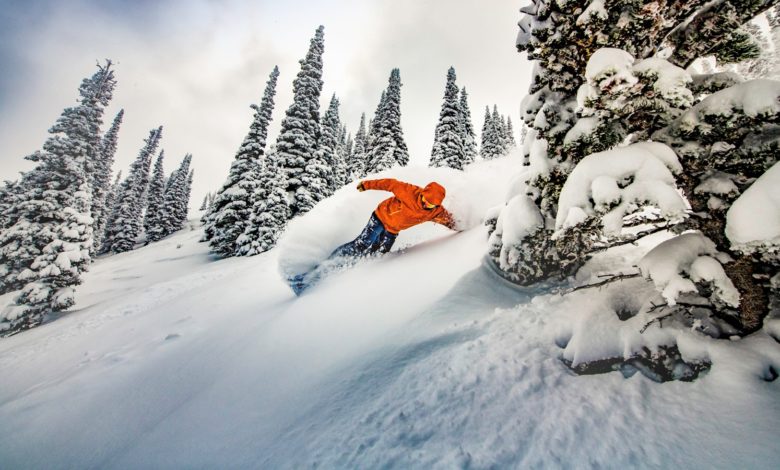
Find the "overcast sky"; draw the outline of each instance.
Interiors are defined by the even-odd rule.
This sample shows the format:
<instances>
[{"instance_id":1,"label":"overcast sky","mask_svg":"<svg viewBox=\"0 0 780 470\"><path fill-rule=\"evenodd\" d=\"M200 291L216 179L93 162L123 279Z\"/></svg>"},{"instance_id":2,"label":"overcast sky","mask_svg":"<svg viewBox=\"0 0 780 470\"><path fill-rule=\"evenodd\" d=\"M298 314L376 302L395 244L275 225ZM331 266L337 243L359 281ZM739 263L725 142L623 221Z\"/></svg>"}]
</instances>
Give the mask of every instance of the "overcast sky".
<instances>
[{"instance_id":1,"label":"overcast sky","mask_svg":"<svg viewBox=\"0 0 780 470\"><path fill-rule=\"evenodd\" d=\"M324 86L321 111L325 109L333 92L340 98L342 119L354 135L362 111L372 116L392 68L400 67L402 82L402 125L413 164L427 164L449 65L455 66L459 86L467 86L475 128L481 129L485 105L497 104L502 113L510 115L518 131L520 101L527 91L531 65L514 48L520 0L257 0L0 0L0 179L15 179L18 173L33 166L22 157L39 148L64 107L74 105L80 80L94 72L96 60L113 59L118 85L105 119L106 128L119 108L125 108L124 124L120 133L115 171L129 167L150 129L164 125L162 146L166 151L166 172L170 172L187 151L192 153L196 175L191 206L199 206L205 192L219 188L252 119L251 103L259 103L266 80L274 65L281 68L269 142L275 141L281 119L292 98L292 82L317 26L325 25Z\"/></svg>"}]
</instances>

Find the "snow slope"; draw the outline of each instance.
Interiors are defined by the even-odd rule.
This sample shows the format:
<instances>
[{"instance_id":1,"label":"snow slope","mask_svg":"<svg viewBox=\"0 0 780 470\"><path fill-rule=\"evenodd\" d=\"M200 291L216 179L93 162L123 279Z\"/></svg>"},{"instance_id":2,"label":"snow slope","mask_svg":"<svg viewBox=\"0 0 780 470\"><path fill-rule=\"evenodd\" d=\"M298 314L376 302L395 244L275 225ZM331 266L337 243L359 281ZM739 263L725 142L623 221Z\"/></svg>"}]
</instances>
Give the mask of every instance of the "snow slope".
<instances>
[{"instance_id":1,"label":"snow slope","mask_svg":"<svg viewBox=\"0 0 780 470\"><path fill-rule=\"evenodd\" d=\"M330 278L299 299L294 297L277 273L281 248L249 259L211 260L194 221L191 227L157 244L97 261L78 292L79 309L38 328L0 341L0 468L490 468L523 467L776 468L780 450L775 444L780 423L780 381L765 382L771 366L780 371L780 345L765 330L737 342L709 340L691 332L668 333L656 327L654 335L672 335L686 354L707 356L714 363L710 372L695 382L654 383L638 373L626 379L619 373L577 377L559 360L560 356L619 350L644 319L617 320L613 305L628 287L633 295L653 287L639 278L601 291L587 290L561 296L544 287L523 290L509 287L481 265L487 232L481 225L454 236L436 227L422 227L399 244L404 253L368 261ZM478 206L500 202L516 159L492 161L490 171L473 167L467 177L480 192ZM590 263L576 281L632 265L666 236L660 234L637 247L630 246L605 253ZM339 212L351 220L353 213L342 209L365 203L354 192L344 190L306 220L289 229L290 244L303 239L312 220ZM356 208L357 221L330 225L324 246L365 223L366 214ZM774 319L766 329L780 335Z\"/></svg>"}]
</instances>

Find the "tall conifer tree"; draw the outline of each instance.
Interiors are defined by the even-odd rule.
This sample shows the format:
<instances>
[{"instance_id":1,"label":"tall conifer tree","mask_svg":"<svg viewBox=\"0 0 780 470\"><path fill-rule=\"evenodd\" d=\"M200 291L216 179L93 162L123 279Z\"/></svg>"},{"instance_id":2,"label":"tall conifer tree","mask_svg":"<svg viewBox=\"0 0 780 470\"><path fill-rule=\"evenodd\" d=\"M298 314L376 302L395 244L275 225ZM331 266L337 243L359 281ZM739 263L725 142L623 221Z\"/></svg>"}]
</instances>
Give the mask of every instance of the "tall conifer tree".
<instances>
[{"instance_id":1,"label":"tall conifer tree","mask_svg":"<svg viewBox=\"0 0 780 470\"><path fill-rule=\"evenodd\" d=\"M165 178L163 166L164 155L164 151L160 151L159 155L155 163L154 169L149 187L144 222L144 229L146 236L148 242L158 241L163 237L162 220L164 216L163 207L165 192Z\"/></svg>"},{"instance_id":2,"label":"tall conifer tree","mask_svg":"<svg viewBox=\"0 0 780 470\"><path fill-rule=\"evenodd\" d=\"M319 102L322 89L322 57L324 50L324 27L320 26L311 40L309 49L305 58L300 61L301 69L293 83L293 102L286 112L276 144L280 162L287 175L287 190L290 195L292 216L306 212L327 194L327 165L318 157L317 146L320 134Z\"/></svg>"},{"instance_id":3,"label":"tall conifer tree","mask_svg":"<svg viewBox=\"0 0 780 470\"><path fill-rule=\"evenodd\" d=\"M255 201L255 196L260 180L261 160L265 152L268 129L272 116L277 80L280 72L276 66L271 73L266 85L263 97L259 106L251 105L255 112L249 131L235 156L227 179L217 194L214 202L204 216L204 237L209 243L211 251L221 256L233 256L236 251L236 239L247 229Z\"/></svg>"},{"instance_id":4,"label":"tall conifer tree","mask_svg":"<svg viewBox=\"0 0 780 470\"><path fill-rule=\"evenodd\" d=\"M472 120L470 109L468 102L468 96L465 86L461 90L459 104L460 112L462 123L463 133L464 151L466 159L466 164L473 163L476 159L478 153L476 141L476 135Z\"/></svg>"},{"instance_id":5,"label":"tall conifer tree","mask_svg":"<svg viewBox=\"0 0 780 470\"><path fill-rule=\"evenodd\" d=\"M160 127L151 131L139 153L139 155L133 163L127 177L121 185L117 194L111 214L107 222L105 237L103 241L102 252L120 253L132 250L137 239L141 234L143 218L149 181L151 162L162 137L162 125Z\"/></svg>"},{"instance_id":6,"label":"tall conifer tree","mask_svg":"<svg viewBox=\"0 0 780 470\"><path fill-rule=\"evenodd\" d=\"M14 299L14 304L0 313L0 335L8 335L40 324L45 313L69 308L74 302L74 287L80 283L80 276L91 260L93 221L91 216L92 198L91 181L95 163L98 159L100 139L99 131L104 111L110 100L116 83L109 61L91 77L83 80L79 89L80 97L78 105L65 109L50 131L51 135L40 150L25 158L37 163L36 167L22 175L14 203L6 212L8 228L0 233L0 273L2 280L0 287L5 292L22 288L21 293Z\"/></svg>"},{"instance_id":7,"label":"tall conifer tree","mask_svg":"<svg viewBox=\"0 0 780 470\"><path fill-rule=\"evenodd\" d=\"M406 166L409 160L408 149L404 139L401 124L401 112L400 108L401 96L401 85L400 70L396 68L391 71L387 89L383 96L378 109L378 116L374 121L374 129L371 143L369 159L369 172L376 172L384 170L396 165Z\"/></svg>"},{"instance_id":8,"label":"tall conifer tree","mask_svg":"<svg viewBox=\"0 0 780 470\"><path fill-rule=\"evenodd\" d=\"M290 216L290 211L287 199L285 174L278 162L278 155L273 145L265 156L260 175L260 183L249 223L244 233L237 239L237 255L252 256L266 251L274 247Z\"/></svg>"},{"instance_id":9,"label":"tall conifer tree","mask_svg":"<svg viewBox=\"0 0 780 470\"><path fill-rule=\"evenodd\" d=\"M92 252L96 251L101 246L107 218L111 209L109 194L112 189L111 182L112 171L118 140L118 135L125 111L121 109L114 118L111 126L102 139L98 159L95 166L95 172L92 179L93 192L92 211L92 216L94 220L93 229L93 243Z\"/></svg>"},{"instance_id":10,"label":"tall conifer tree","mask_svg":"<svg viewBox=\"0 0 780 470\"><path fill-rule=\"evenodd\" d=\"M349 164L351 174L353 179L363 178L366 174L366 128L365 113L362 113L359 127L355 136L353 148Z\"/></svg>"},{"instance_id":11,"label":"tall conifer tree","mask_svg":"<svg viewBox=\"0 0 780 470\"><path fill-rule=\"evenodd\" d=\"M451 66L448 71L443 101L439 119L435 132L435 137L429 166L434 167L448 167L462 170L467 162L466 152L464 142L465 132L459 102L459 91L457 86L455 69Z\"/></svg>"}]
</instances>

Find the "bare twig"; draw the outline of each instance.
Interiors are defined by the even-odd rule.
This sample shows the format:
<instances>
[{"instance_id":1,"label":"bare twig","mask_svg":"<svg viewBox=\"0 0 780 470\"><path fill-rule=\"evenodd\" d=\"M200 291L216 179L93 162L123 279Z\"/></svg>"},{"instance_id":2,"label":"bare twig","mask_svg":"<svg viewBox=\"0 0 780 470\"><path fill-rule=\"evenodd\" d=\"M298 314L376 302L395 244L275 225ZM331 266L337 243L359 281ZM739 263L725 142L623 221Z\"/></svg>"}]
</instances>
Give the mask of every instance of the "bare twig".
<instances>
[{"instance_id":1,"label":"bare twig","mask_svg":"<svg viewBox=\"0 0 780 470\"><path fill-rule=\"evenodd\" d=\"M664 224L662 225L653 227L653 228L641 231L627 237L601 247L594 249L591 253L606 251L612 248L629 244L634 244L641 238L669 229L669 224Z\"/></svg>"},{"instance_id":2,"label":"bare twig","mask_svg":"<svg viewBox=\"0 0 780 470\"><path fill-rule=\"evenodd\" d=\"M627 274L621 273L613 275L599 275L599 277L608 277L602 281L596 283L579 286L575 287L564 292L566 294L579 290L583 289L600 287L610 283L638 277L642 274L640 272Z\"/></svg>"},{"instance_id":3,"label":"bare twig","mask_svg":"<svg viewBox=\"0 0 780 470\"><path fill-rule=\"evenodd\" d=\"M657 317L656 317L652 319L643 326L640 330L640 334L643 334L650 325L657 321L659 323L659 327L662 327L661 321L673 315L676 311L672 311L668 313ZM663 304L664 307L668 305L664 304Z\"/></svg>"},{"instance_id":4,"label":"bare twig","mask_svg":"<svg viewBox=\"0 0 780 470\"><path fill-rule=\"evenodd\" d=\"M675 307L695 307L708 308L712 305L702 304L698 304L683 302L677 302L675 306L671 306L666 303L658 304L653 304L651 301L651 308L646 311L649 313L658 310L662 310L668 307L673 307L673 310L666 314L655 317L645 324L640 330L640 334L643 334L650 325L657 321L659 323L659 327L662 327L662 321L680 311L679 308L674 308Z\"/></svg>"}]
</instances>

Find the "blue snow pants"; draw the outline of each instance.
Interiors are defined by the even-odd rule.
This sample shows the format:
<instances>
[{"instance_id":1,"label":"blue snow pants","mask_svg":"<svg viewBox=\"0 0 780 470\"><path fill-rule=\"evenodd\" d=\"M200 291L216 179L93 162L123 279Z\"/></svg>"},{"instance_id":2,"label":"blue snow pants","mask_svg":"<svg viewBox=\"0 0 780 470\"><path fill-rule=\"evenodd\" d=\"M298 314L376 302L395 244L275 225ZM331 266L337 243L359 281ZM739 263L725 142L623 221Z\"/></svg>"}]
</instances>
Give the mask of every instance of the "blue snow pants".
<instances>
[{"instance_id":1,"label":"blue snow pants","mask_svg":"<svg viewBox=\"0 0 780 470\"><path fill-rule=\"evenodd\" d=\"M339 257L358 257L376 253L386 253L390 251L396 239L397 235L386 230L386 229L374 212L362 232L354 240L343 245L336 249L330 256L330 258Z\"/></svg>"}]
</instances>

